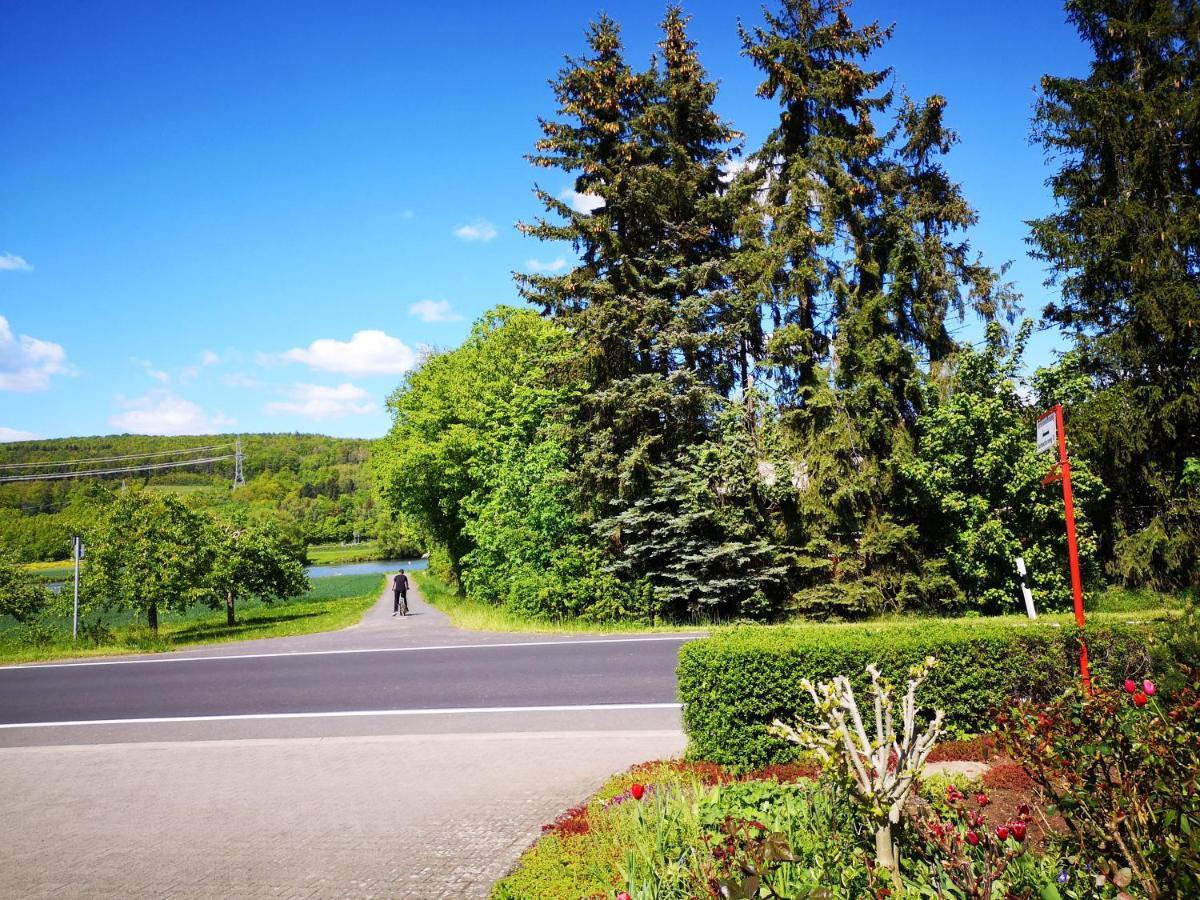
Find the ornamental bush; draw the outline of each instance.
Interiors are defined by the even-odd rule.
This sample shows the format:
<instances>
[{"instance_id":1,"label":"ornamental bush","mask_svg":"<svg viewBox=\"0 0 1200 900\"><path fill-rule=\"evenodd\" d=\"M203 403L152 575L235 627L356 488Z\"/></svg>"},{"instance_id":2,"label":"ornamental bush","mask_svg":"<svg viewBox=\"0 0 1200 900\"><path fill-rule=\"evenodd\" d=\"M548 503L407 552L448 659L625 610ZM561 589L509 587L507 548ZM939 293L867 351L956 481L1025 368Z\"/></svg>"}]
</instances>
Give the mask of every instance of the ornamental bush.
<instances>
[{"instance_id":1,"label":"ornamental bush","mask_svg":"<svg viewBox=\"0 0 1200 900\"><path fill-rule=\"evenodd\" d=\"M1019 703L998 718L999 748L1021 763L1068 828L1068 849L1095 869L1094 880L1122 890L1130 886L1150 898L1200 896L1200 672L1191 672L1189 685L1173 692L1162 691L1152 680L1127 680L1123 687L1107 679L1095 679L1091 694L1075 689L1047 704Z\"/></svg>"},{"instance_id":2,"label":"ornamental bush","mask_svg":"<svg viewBox=\"0 0 1200 900\"><path fill-rule=\"evenodd\" d=\"M847 674L855 690L867 690L866 665L874 663L885 676L901 683L910 667L933 655L941 663L923 687L923 707L945 711L948 733L961 736L985 731L992 725L993 711L1014 698L1047 700L1060 694L1078 678L1078 629L1039 623L1017 624L968 619L953 621L920 621L863 625L734 628L683 646L677 675L691 757L739 767L756 767L795 760L801 750L769 730L773 720L794 721L808 715L812 704L802 680L825 681ZM1089 626L1086 632L1093 677L1143 677L1152 671L1152 654L1161 647L1164 624Z\"/></svg>"}]
</instances>

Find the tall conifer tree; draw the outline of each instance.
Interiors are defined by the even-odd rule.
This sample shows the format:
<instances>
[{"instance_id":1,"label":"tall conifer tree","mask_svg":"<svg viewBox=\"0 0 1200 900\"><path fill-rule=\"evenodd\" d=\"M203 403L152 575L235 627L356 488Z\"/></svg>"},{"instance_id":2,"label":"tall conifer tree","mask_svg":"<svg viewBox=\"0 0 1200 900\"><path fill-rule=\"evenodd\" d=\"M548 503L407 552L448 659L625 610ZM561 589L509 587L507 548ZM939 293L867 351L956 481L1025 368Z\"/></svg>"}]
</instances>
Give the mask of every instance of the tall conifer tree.
<instances>
[{"instance_id":1,"label":"tall conifer tree","mask_svg":"<svg viewBox=\"0 0 1200 900\"><path fill-rule=\"evenodd\" d=\"M1200 456L1200 190L1200 5L1196 0L1068 0L1066 14L1095 55L1087 78L1045 76L1035 122L1035 139L1062 164L1050 181L1058 211L1032 223L1032 243L1062 289L1061 300L1046 307L1045 316L1075 337L1078 363L1098 392L1079 412L1077 432L1093 446L1093 459L1110 489L1118 535L1118 566L1128 572L1155 573L1165 585L1200 580L1200 526L1183 484L1187 457Z\"/></svg>"},{"instance_id":2,"label":"tall conifer tree","mask_svg":"<svg viewBox=\"0 0 1200 900\"><path fill-rule=\"evenodd\" d=\"M615 22L602 17L587 35L591 56L570 60L552 84L564 121L544 121L533 163L573 174L576 197L591 198L592 209L581 212L541 188L537 194L553 217L522 226L524 231L544 240L570 241L581 263L563 276L517 275L522 294L559 319L579 338L589 390L579 409L575 432L583 486L604 501L630 502L647 490L655 466L709 434L716 405L731 386L729 354L719 322L729 280L724 267L732 247L732 214L722 195L722 177L735 133L711 110L716 92L699 63L681 11L671 7L663 23L662 60L639 74L626 65Z\"/></svg>"},{"instance_id":3,"label":"tall conifer tree","mask_svg":"<svg viewBox=\"0 0 1200 900\"><path fill-rule=\"evenodd\" d=\"M764 232L746 241L747 251L772 272L765 296L775 324L766 356L796 441L806 561L823 602L856 607L917 601L924 590L945 588L944 579L916 581L915 525L904 522L895 493L896 458L906 453L921 403L924 367L954 350L947 318L971 308L990 318L1012 301L995 272L976 261L958 232L975 223L975 214L937 160L957 139L942 123L943 97L896 102L886 84L891 71L866 69L865 61L891 34L876 23L855 29L841 0L785 0L779 13L767 14L766 27L743 31L744 50L767 75L758 92L779 102L782 116L745 177L765 200ZM842 591L824 585L830 573L848 583ZM876 121L886 115L893 120L881 131Z\"/></svg>"}]
</instances>

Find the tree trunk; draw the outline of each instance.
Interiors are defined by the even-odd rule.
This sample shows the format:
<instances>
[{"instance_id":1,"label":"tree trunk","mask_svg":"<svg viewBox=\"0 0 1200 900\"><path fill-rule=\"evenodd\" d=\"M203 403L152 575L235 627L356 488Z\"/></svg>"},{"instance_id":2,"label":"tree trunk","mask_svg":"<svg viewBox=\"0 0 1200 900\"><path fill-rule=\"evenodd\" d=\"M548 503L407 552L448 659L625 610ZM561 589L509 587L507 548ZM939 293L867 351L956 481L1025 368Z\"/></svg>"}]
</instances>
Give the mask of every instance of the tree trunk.
<instances>
[{"instance_id":1,"label":"tree trunk","mask_svg":"<svg viewBox=\"0 0 1200 900\"><path fill-rule=\"evenodd\" d=\"M235 614L234 599L232 591L227 591L226 600L227 625L232 627L235 623Z\"/></svg>"},{"instance_id":2,"label":"tree trunk","mask_svg":"<svg viewBox=\"0 0 1200 900\"><path fill-rule=\"evenodd\" d=\"M896 833L899 816L897 811L895 815L889 815L888 820L877 829L876 836L876 861L880 867L890 870L892 879L898 890L901 886L899 853L897 844Z\"/></svg>"},{"instance_id":3,"label":"tree trunk","mask_svg":"<svg viewBox=\"0 0 1200 900\"><path fill-rule=\"evenodd\" d=\"M155 636L157 636L158 630L158 615L157 604L156 601L151 603L148 612L148 624Z\"/></svg>"}]
</instances>

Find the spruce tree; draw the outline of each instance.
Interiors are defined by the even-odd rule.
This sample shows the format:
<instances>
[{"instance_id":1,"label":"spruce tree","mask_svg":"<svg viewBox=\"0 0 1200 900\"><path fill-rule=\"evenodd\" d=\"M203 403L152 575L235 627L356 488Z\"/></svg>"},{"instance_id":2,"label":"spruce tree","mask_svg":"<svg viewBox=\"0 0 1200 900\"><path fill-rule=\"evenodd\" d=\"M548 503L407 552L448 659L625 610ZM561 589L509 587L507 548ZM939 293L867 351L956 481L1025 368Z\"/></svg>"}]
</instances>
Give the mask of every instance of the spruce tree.
<instances>
[{"instance_id":1,"label":"spruce tree","mask_svg":"<svg viewBox=\"0 0 1200 900\"><path fill-rule=\"evenodd\" d=\"M891 71L865 69L864 62L891 34L876 23L855 29L846 12L848 4L834 0L785 0L779 13L767 15L766 27L743 32L745 51L767 75L758 92L781 104L781 122L753 158L755 166L745 177L765 199L765 230L745 246L772 271L766 298L776 326L767 343L767 365L775 377L803 472L801 499L802 566L812 587L801 603L850 611L927 602L947 586L944 578L920 581L915 522L907 521L896 491L896 463L910 451L912 430L921 408L925 369L955 350L947 322L970 308L990 319L1013 300L995 272L975 260L961 232L976 221L975 214L938 160L957 140L943 123L944 98L935 95L918 104L884 88ZM876 120L891 119L881 131Z\"/></svg>"},{"instance_id":2,"label":"spruce tree","mask_svg":"<svg viewBox=\"0 0 1200 900\"><path fill-rule=\"evenodd\" d=\"M704 76L680 10L671 8L663 23L662 62L636 73L625 62L616 24L604 17L588 33L590 56L570 60L553 83L562 121L544 121L533 163L572 174L576 193L594 198L595 208L581 213L543 189L536 191L551 216L521 227L542 240L570 241L580 258L579 265L563 275L516 275L523 294L570 329L579 342L588 389L577 412L574 433L582 489L601 501L630 502L647 490L655 468L680 448L699 442L708 434L717 402L731 385L729 354L719 326L727 279L723 264L732 246L732 215L722 197L722 175L735 134L712 110L716 89Z\"/></svg>"},{"instance_id":3,"label":"spruce tree","mask_svg":"<svg viewBox=\"0 0 1200 900\"><path fill-rule=\"evenodd\" d=\"M1093 461L1111 492L1118 570L1153 575L1164 585L1196 582L1200 552L1183 482L1186 461L1200 445L1200 91L1200 5L1193 0L1069 0L1066 14L1095 55L1087 78L1045 76L1036 112L1034 137L1061 165L1049 182L1058 206L1054 213L1031 223L1034 253L1050 265L1051 281L1061 286L1061 299L1046 306L1045 317L1075 338L1075 360L1097 391L1077 413L1075 426L1095 448Z\"/></svg>"}]
</instances>

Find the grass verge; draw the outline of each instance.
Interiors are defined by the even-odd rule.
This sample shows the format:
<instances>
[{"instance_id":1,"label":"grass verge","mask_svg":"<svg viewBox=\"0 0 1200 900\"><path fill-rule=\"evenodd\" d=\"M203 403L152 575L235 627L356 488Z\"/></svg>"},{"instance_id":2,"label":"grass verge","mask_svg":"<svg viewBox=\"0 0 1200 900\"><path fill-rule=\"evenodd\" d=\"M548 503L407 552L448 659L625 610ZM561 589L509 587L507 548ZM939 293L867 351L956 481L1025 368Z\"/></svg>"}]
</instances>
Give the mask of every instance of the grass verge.
<instances>
[{"instance_id":1,"label":"grass verge","mask_svg":"<svg viewBox=\"0 0 1200 900\"><path fill-rule=\"evenodd\" d=\"M433 573L422 571L408 573L415 578L424 599L447 615L455 626L468 630L546 633L661 633L706 631L727 627L720 623L650 626L634 623L599 623L576 619L528 619L520 617L504 607L490 604L464 596ZM1186 596L1111 588L1097 594L1094 607L1087 613L1089 624L1112 624L1154 620L1182 607ZM828 629L858 629L874 626L887 628L895 626L921 628L952 622L969 627L972 622L1019 627L1029 626L1030 620L1024 615L946 618L915 615L898 615L851 623L820 623L798 620L774 627ZM1074 623L1073 613L1042 614L1038 621L1043 624L1069 626Z\"/></svg>"},{"instance_id":2,"label":"grass verge","mask_svg":"<svg viewBox=\"0 0 1200 900\"><path fill-rule=\"evenodd\" d=\"M238 604L236 625L228 626L224 610L197 606L183 613L160 612L159 634L155 636L125 609L81 615L81 624L103 626L98 631L84 630L78 643L71 640L70 606L60 603L31 629L7 619L0 620L0 662L8 663L179 650L190 646L299 635L343 629L358 622L383 591L383 575L337 575L313 580L311 591L293 600L267 604L251 598ZM104 635L99 643L88 633Z\"/></svg>"},{"instance_id":3,"label":"grass verge","mask_svg":"<svg viewBox=\"0 0 1200 900\"><path fill-rule=\"evenodd\" d=\"M452 624L464 630L542 633L598 634L615 633L693 633L704 630L707 626L660 625L652 626L636 623L608 622L600 623L577 619L525 619L501 606L497 606L466 597L429 571L409 572L415 579L424 599L449 617Z\"/></svg>"}]
</instances>

